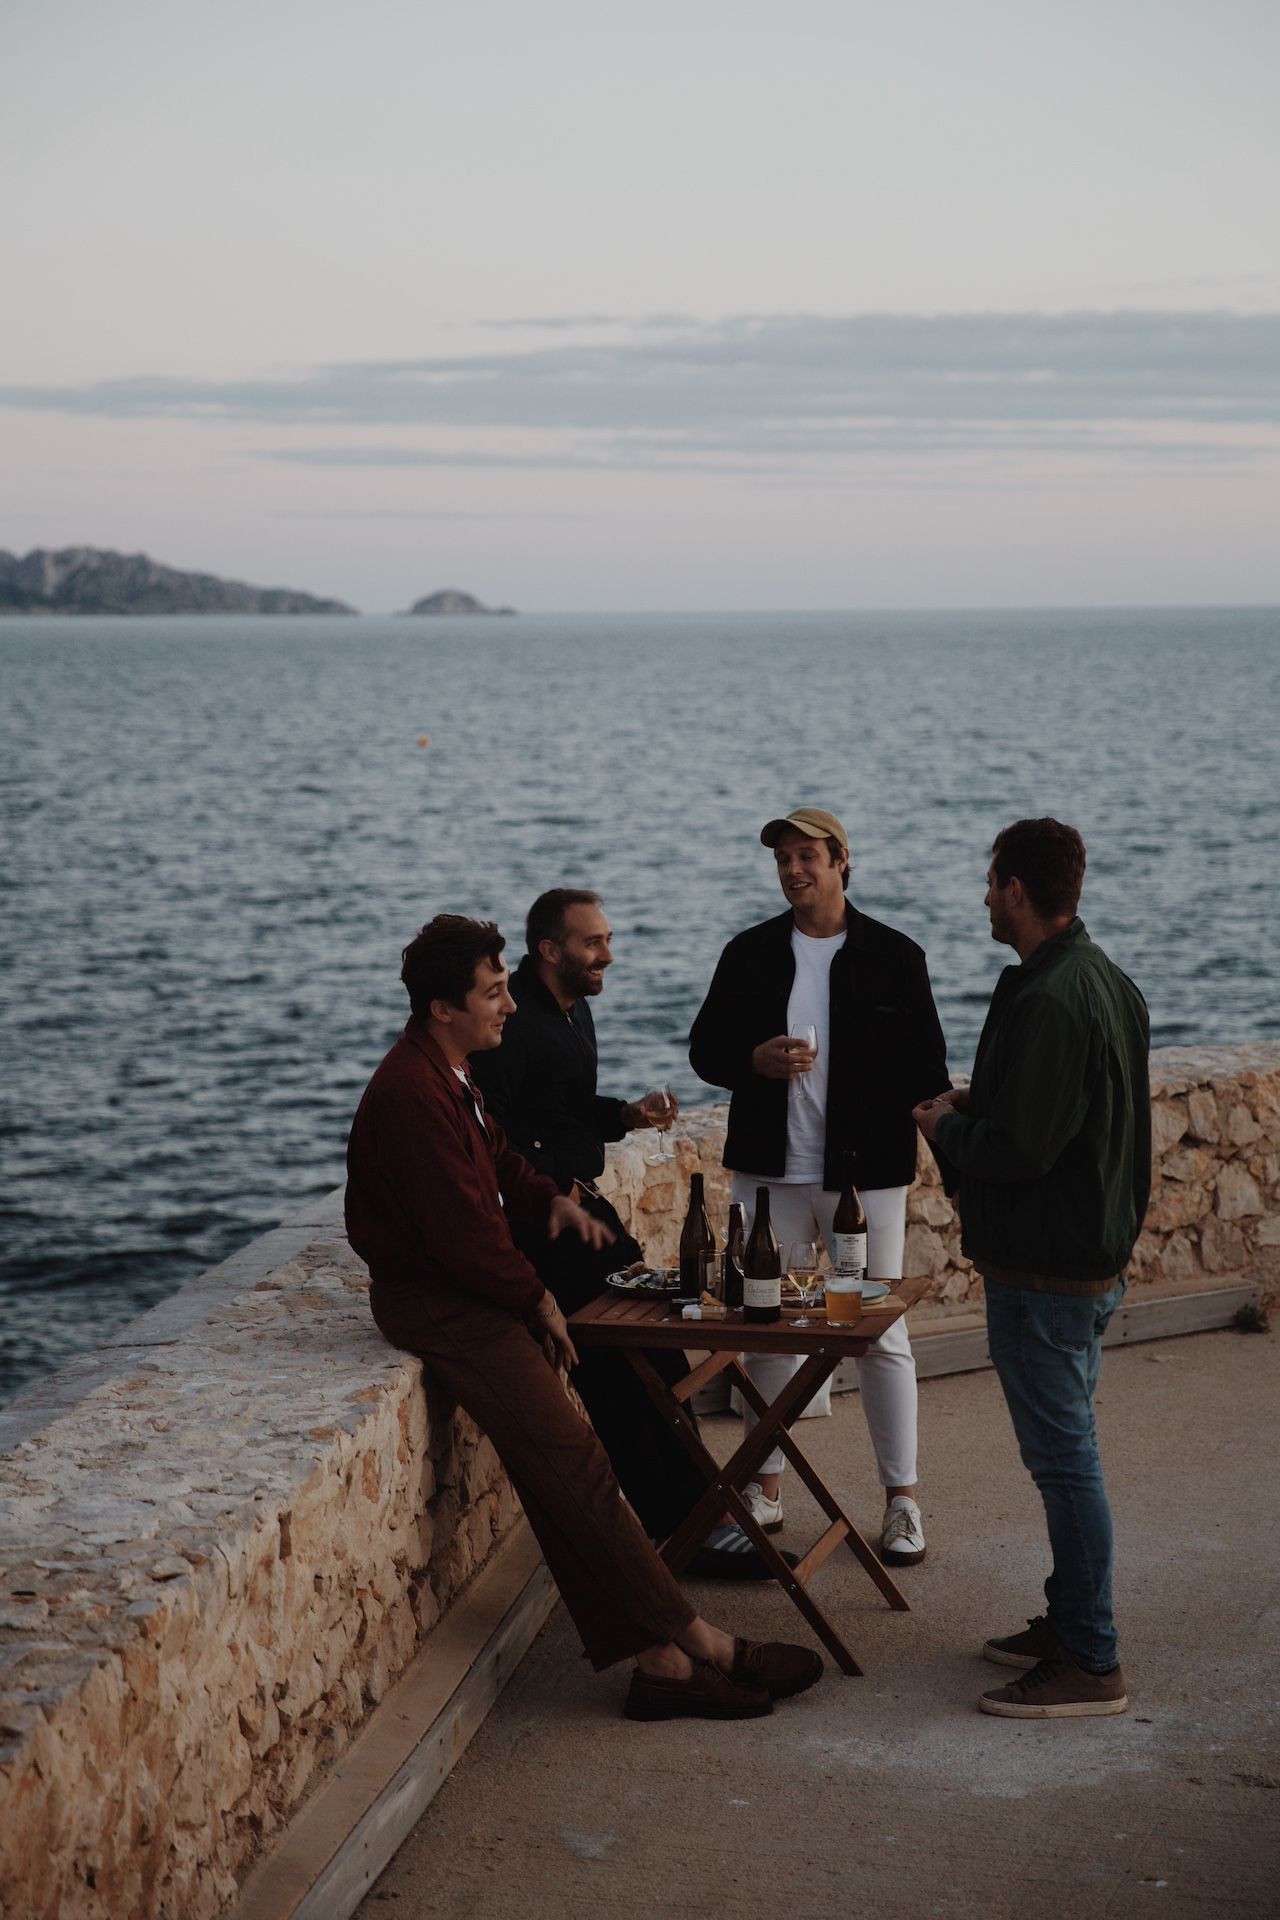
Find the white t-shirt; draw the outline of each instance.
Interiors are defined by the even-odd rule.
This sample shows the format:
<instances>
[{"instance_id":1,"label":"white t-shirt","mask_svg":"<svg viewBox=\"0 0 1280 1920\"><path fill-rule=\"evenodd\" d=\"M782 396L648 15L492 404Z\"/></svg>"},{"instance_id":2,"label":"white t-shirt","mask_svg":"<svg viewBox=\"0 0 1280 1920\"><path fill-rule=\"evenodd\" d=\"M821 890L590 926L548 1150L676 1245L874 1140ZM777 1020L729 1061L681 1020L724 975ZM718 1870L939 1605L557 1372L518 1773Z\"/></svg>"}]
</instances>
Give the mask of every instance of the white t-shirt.
<instances>
[{"instance_id":1,"label":"white t-shirt","mask_svg":"<svg viewBox=\"0 0 1280 1920\"><path fill-rule=\"evenodd\" d=\"M476 1117L482 1128L487 1132L487 1127L481 1110L475 1099L467 1073L463 1068L455 1066L452 1070L471 1100Z\"/></svg>"},{"instance_id":2,"label":"white t-shirt","mask_svg":"<svg viewBox=\"0 0 1280 1920\"><path fill-rule=\"evenodd\" d=\"M471 1100L477 1120L482 1130L488 1135L488 1129L483 1114L472 1093L467 1073L461 1067L454 1067L452 1070ZM505 1209L505 1199L500 1191L498 1195L499 1204Z\"/></svg>"},{"instance_id":3,"label":"white t-shirt","mask_svg":"<svg viewBox=\"0 0 1280 1920\"><path fill-rule=\"evenodd\" d=\"M787 1031L794 1034L798 1025L812 1024L817 1034L817 1058L810 1072L791 1081L788 1087L787 1148L784 1178L785 1183L819 1183L823 1180L830 1035L830 970L832 961L847 939L847 930L826 938L809 937L793 926L790 942L795 962L795 976L787 1007Z\"/></svg>"}]
</instances>

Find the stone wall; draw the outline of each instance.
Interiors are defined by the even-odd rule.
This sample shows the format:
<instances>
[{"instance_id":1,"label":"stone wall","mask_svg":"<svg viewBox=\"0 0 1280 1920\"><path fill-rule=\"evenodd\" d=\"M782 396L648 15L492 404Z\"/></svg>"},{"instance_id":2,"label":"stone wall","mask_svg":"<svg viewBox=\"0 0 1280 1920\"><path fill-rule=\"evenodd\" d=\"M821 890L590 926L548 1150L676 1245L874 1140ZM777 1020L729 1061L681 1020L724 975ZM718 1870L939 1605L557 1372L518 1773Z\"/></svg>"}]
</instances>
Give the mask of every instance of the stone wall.
<instances>
[{"instance_id":1,"label":"stone wall","mask_svg":"<svg viewBox=\"0 0 1280 1920\"><path fill-rule=\"evenodd\" d=\"M316 1768L339 1752L519 1509L490 1445L468 1420L421 1391L419 1366L386 1347L370 1323L361 1268L335 1229L308 1228L303 1249L227 1298L175 1339L163 1335L183 1296L132 1325L106 1354L105 1376L74 1406L42 1423L0 1455L0 1559L0 1909L11 1920L140 1920L156 1914L189 1920L220 1913L236 1893L236 1871L295 1808ZM0 1424L22 1421L22 1402Z\"/></svg>"},{"instance_id":2,"label":"stone wall","mask_svg":"<svg viewBox=\"0 0 1280 1920\"><path fill-rule=\"evenodd\" d=\"M0 1900L6 1920L204 1920L233 1899L237 1873L296 1807L319 1766L340 1751L518 1510L492 1449L469 1421L421 1389L419 1366L385 1347L368 1318L363 1271L341 1240L334 1195L124 1329L105 1347L0 1412ZM1152 1059L1156 1178L1150 1218L1133 1263L1139 1299L1254 1278L1280 1291L1280 1045L1169 1051ZM722 1107L684 1115L674 1135L675 1161L650 1165L653 1135L634 1136L612 1152L606 1185L653 1259L672 1259L691 1170L704 1169L713 1217L727 1210ZM934 1275L930 1316L946 1324L972 1312L975 1290L951 1208L925 1155L909 1203L908 1271Z\"/></svg>"},{"instance_id":3,"label":"stone wall","mask_svg":"<svg viewBox=\"0 0 1280 1920\"><path fill-rule=\"evenodd\" d=\"M1280 1293L1280 1042L1253 1045L1156 1050L1152 1057L1153 1191L1147 1221L1130 1266L1131 1301L1231 1284L1243 1277L1260 1281L1267 1295ZM730 1182L721 1165L727 1105L683 1115L674 1133L675 1161L652 1166L653 1133L637 1134L612 1150L603 1186L652 1260L673 1262L691 1172L697 1168L705 1174L710 1212L721 1230L727 1215ZM943 1320L975 1309L982 1284L960 1252L959 1218L941 1186L933 1156L920 1140L915 1184L910 1191L904 1271L933 1276L933 1284L916 1320Z\"/></svg>"}]
</instances>

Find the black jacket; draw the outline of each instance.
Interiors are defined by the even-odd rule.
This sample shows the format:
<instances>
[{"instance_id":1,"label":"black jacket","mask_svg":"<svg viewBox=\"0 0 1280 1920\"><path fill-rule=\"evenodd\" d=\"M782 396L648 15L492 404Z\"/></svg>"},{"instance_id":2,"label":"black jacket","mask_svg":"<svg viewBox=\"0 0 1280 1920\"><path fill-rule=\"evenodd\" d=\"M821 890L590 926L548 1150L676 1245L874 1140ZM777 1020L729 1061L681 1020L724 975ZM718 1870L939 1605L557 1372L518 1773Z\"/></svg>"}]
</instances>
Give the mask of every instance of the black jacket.
<instances>
[{"instance_id":1,"label":"black jacket","mask_svg":"<svg viewBox=\"0 0 1280 1920\"><path fill-rule=\"evenodd\" d=\"M511 1142L539 1173L550 1175L566 1193L576 1179L595 1180L605 1168L605 1142L623 1139L622 1101L596 1095L597 1051L593 1019L586 1001L579 1000L565 1013L541 980L532 957L525 955L509 982L518 1010L507 1018L501 1047L470 1056L470 1070L492 1112Z\"/></svg>"},{"instance_id":2,"label":"black jacket","mask_svg":"<svg viewBox=\"0 0 1280 1920\"><path fill-rule=\"evenodd\" d=\"M916 1175L916 1130L910 1111L919 1101L949 1088L944 1039L933 1000L924 952L906 936L847 905L847 941L832 961L830 976L830 1051L823 1186L837 1191L843 1183L843 1155L855 1151L857 1185L869 1188L908 1186ZM735 1171L777 1178L785 1172L788 1082L757 1075L750 1065L755 1046L787 1031L787 1007L795 972L791 943L793 916L789 910L736 936L725 948L690 1036L690 1061L701 1080L732 1090L724 1164Z\"/></svg>"}]
</instances>

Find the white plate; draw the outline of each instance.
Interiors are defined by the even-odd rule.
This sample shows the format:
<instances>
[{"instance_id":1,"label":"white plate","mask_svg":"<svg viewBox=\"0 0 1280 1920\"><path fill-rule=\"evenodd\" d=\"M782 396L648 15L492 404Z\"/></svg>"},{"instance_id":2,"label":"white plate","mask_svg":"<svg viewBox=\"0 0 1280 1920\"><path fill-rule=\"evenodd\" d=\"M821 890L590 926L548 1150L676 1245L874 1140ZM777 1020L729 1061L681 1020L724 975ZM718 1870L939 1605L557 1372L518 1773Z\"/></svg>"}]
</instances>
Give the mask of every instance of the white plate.
<instances>
[{"instance_id":1,"label":"white plate","mask_svg":"<svg viewBox=\"0 0 1280 1920\"><path fill-rule=\"evenodd\" d=\"M889 1283L876 1281L866 1281L863 1286L862 1295L864 1304L874 1303L883 1299L888 1296L892 1289Z\"/></svg>"}]
</instances>

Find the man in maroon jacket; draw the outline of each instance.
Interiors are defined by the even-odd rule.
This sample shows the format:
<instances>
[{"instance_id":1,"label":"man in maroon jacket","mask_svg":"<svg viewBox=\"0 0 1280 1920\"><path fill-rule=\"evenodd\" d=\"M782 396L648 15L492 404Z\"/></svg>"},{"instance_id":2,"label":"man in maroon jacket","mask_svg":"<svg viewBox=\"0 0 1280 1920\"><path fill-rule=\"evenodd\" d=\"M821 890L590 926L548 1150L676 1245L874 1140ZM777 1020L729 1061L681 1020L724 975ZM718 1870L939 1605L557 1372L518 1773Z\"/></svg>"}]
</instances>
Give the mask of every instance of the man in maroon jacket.
<instances>
[{"instance_id":1,"label":"man in maroon jacket","mask_svg":"<svg viewBox=\"0 0 1280 1920\"><path fill-rule=\"evenodd\" d=\"M421 1356L441 1385L487 1432L514 1483L589 1657L598 1670L631 1656L636 1662L625 1712L638 1719L755 1717L818 1679L823 1663L807 1648L734 1639L696 1616L620 1493L603 1449L564 1391L556 1368L547 1364L544 1339L559 1363L572 1368L577 1358L563 1314L512 1240L507 1219L541 1220L553 1238L568 1230L598 1245L605 1230L509 1147L500 1128L487 1119L466 1067L470 1052L498 1046L513 1005L497 927L442 914L404 950L402 976L413 1010L405 1032L378 1067L360 1103L348 1145L347 1230L351 1245L370 1268L373 1317L388 1341Z\"/></svg>"}]
</instances>

